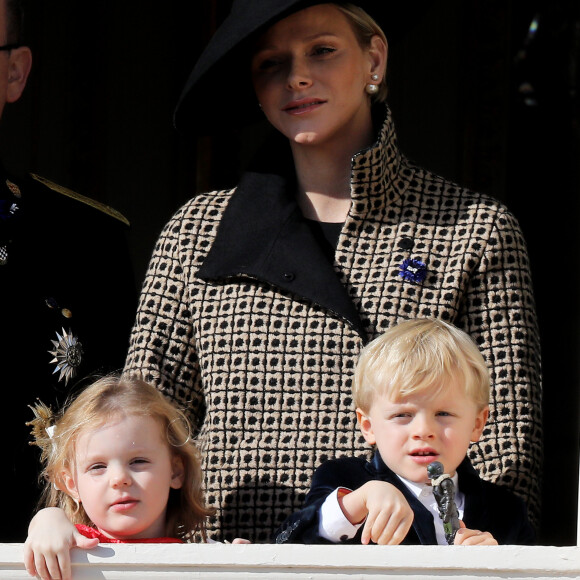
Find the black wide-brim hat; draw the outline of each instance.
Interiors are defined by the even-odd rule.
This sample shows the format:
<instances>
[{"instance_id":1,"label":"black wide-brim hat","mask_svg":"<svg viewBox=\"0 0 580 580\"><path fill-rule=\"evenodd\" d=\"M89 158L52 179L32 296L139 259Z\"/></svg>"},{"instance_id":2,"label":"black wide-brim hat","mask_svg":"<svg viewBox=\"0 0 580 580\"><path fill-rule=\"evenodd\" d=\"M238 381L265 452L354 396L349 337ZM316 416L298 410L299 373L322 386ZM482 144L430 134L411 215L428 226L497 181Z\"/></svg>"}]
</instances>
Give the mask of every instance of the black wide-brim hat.
<instances>
[{"instance_id":1,"label":"black wide-brim hat","mask_svg":"<svg viewBox=\"0 0 580 580\"><path fill-rule=\"evenodd\" d=\"M297 11L315 5L329 3L319 0L234 0L230 13L213 36L198 60L183 90L174 114L174 124L179 131L192 131L199 134L208 134L253 123L263 118L252 86L250 68L250 48L253 41L272 24ZM418 9L427 5L430 0L355 0L351 3L362 8L381 25L390 43L395 42L417 17ZM346 3L338 0L337 4Z\"/></svg>"}]
</instances>

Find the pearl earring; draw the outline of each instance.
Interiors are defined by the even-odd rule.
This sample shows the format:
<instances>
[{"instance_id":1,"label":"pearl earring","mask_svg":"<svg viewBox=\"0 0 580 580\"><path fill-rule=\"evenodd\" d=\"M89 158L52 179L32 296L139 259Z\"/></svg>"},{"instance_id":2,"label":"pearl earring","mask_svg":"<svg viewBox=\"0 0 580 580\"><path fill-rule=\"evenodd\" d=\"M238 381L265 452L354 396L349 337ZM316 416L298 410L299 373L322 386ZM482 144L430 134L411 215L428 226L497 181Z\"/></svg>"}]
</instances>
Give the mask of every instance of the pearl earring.
<instances>
[{"instance_id":1,"label":"pearl earring","mask_svg":"<svg viewBox=\"0 0 580 580\"><path fill-rule=\"evenodd\" d=\"M379 79L379 75L377 74L373 74L371 77L373 81L378 81Z\"/></svg>"},{"instance_id":2,"label":"pearl earring","mask_svg":"<svg viewBox=\"0 0 580 580\"><path fill-rule=\"evenodd\" d=\"M365 88L366 92L370 95L376 94L379 90L379 89L378 85L374 84L367 84Z\"/></svg>"}]
</instances>

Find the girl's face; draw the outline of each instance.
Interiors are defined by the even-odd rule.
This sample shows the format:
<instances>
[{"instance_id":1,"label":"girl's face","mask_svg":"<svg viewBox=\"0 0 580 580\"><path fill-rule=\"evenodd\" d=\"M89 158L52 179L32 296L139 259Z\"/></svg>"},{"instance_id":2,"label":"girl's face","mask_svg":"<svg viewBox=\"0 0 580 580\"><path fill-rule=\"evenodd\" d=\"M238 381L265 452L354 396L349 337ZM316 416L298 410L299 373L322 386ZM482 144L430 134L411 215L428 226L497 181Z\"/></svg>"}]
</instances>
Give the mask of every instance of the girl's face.
<instances>
[{"instance_id":1,"label":"girl's face","mask_svg":"<svg viewBox=\"0 0 580 580\"><path fill-rule=\"evenodd\" d=\"M179 489L183 482L183 466L180 458L172 455L159 422L151 417L130 415L98 428L82 431L76 443L74 473L65 475L65 482L69 494L80 501L89 517L102 533L111 538L120 539L153 538L165 536L166 509L170 488Z\"/></svg>"},{"instance_id":2,"label":"girl's face","mask_svg":"<svg viewBox=\"0 0 580 580\"><path fill-rule=\"evenodd\" d=\"M333 4L321 4L297 12L273 25L258 41L251 62L253 84L259 102L269 122L295 144L320 145L337 138L346 139L355 144L369 145L372 138L372 127L370 111L370 99L364 90L367 84L381 82L386 61L386 46L378 36L374 36L369 48L362 49L346 16ZM379 74L379 81L370 80L373 73Z\"/></svg>"}]
</instances>

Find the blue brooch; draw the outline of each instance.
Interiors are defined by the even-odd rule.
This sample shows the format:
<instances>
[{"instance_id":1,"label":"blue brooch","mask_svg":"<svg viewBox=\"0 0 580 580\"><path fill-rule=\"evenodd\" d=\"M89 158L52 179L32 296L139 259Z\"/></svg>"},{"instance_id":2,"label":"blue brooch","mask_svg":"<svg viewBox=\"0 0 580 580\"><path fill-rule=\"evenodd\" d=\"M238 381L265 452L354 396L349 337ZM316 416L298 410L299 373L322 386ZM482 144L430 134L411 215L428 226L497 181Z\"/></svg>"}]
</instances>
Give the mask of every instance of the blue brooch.
<instances>
[{"instance_id":1,"label":"blue brooch","mask_svg":"<svg viewBox=\"0 0 580 580\"><path fill-rule=\"evenodd\" d=\"M399 266L400 270L399 274L403 279L417 283L421 283L425 280L427 273L426 264L418 260L409 258L404 260L402 264Z\"/></svg>"}]
</instances>

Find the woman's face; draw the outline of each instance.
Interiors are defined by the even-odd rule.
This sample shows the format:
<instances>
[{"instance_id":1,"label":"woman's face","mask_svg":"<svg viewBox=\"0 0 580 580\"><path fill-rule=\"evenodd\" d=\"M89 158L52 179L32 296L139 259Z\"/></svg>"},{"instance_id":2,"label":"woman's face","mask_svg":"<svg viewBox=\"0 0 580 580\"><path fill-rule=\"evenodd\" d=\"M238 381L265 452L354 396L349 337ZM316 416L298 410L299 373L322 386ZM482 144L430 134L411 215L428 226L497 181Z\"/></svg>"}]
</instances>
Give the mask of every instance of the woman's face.
<instances>
[{"instance_id":1,"label":"woman's face","mask_svg":"<svg viewBox=\"0 0 580 580\"><path fill-rule=\"evenodd\" d=\"M386 56L386 48L379 37L374 37L370 47L362 49L346 16L332 4L321 4L297 12L275 24L258 40L251 63L253 84L259 102L269 122L295 144L322 145L333 139L347 139L349 143L366 145L372 134L370 100L365 91L366 84L373 82L370 77L375 72L382 79Z\"/></svg>"}]
</instances>

